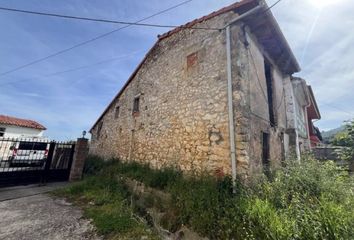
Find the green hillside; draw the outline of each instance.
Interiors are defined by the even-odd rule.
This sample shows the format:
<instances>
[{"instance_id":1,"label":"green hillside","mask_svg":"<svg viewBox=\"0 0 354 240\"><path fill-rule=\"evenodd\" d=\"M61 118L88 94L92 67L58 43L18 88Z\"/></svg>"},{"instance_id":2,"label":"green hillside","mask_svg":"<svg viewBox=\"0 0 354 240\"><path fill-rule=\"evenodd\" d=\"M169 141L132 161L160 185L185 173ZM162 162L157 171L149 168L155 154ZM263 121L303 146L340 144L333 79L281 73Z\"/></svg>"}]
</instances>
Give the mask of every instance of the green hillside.
<instances>
[{"instance_id":1,"label":"green hillside","mask_svg":"<svg viewBox=\"0 0 354 240\"><path fill-rule=\"evenodd\" d=\"M323 131L321 132L323 139L324 143L330 143L332 141L336 134L345 130L345 126L343 125L337 128L333 129L332 129L328 131Z\"/></svg>"}]
</instances>

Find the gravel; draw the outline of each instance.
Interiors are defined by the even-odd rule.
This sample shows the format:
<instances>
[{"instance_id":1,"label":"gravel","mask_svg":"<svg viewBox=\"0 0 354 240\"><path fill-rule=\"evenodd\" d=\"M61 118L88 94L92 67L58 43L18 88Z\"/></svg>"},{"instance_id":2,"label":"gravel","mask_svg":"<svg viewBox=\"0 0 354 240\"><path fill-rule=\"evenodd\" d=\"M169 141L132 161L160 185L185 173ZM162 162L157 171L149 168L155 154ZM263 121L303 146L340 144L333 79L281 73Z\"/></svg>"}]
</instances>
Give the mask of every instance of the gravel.
<instances>
[{"instance_id":1,"label":"gravel","mask_svg":"<svg viewBox=\"0 0 354 240\"><path fill-rule=\"evenodd\" d=\"M102 238L96 234L93 226L89 220L83 218L83 215L81 210L63 199L55 199L45 194L39 194L37 195L29 196L0 202L0 239L13 240L40 240L44 239L53 240L98 240Z\"/></svg>"}]
</instances>

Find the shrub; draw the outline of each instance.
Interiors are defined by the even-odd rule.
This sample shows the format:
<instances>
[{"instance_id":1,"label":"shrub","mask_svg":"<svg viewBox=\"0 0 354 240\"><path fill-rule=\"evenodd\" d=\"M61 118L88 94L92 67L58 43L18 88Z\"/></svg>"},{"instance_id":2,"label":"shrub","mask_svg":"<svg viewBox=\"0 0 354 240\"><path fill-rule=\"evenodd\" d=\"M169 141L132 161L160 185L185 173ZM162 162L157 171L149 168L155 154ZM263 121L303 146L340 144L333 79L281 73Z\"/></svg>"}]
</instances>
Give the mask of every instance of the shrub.
<instances>
[{"instance_id":1,"label":"shrub","mask_svg":"<svg viewBox=\"0 0 354 240\"><path fill-rule=\"evenodd\" d=\"M246 185L240 181L236 181L236 194L232 193L232 183L231 178L217 179L205 174L198 176L184 176L178 171L169 168L160 170L151 169L148 165L142 165L135 162L124 163L117 160L100 163L88 168L100 172L95 176L88 177L83 181L87 183L70 188L71 194L85 195L87 199L93 199L98 206L113 205L123 201L128 195L123 183L111 179L118 179L117 175L128 177L142 182L149 186L169 192L172 200L163 217L164 226L173 231L177 230L182 224L188 226L203 236L207 236L211 239L331 239L354 239L354 188L353 179L333 162L320 162L307 155L302 160L300 165L296 160L286 162L285 166L273 172L269 178L264 177ZM96 218L97 224L110 219L116 224L129 228L130 222L121 221L120 215L110 216L109 212L102 210L102 218ZM113 231L108 222L103 222L109 231ZM94 215L97 210L92 210ZM120 231L118 227L115 231Z\"/></svg>"},{"instance_id":2,"label":"shrub","mask_svg":"<svg viewBox=\"0 0 354 240\"><path fill-rule=\"evenodd\" d=\"M86 159L84 170L84 174L89 175L99 174L104 170L106 174L111 174L115 175L119 174L140 181L144 183L148 186L159 189L164 189L172 183L183 177L181 172L170 167L167 167L159 170L153 169L147 164L143 164L136 162L122 162L117 159L112 159L105 161L101 158L97 156L90 156Z\"/></svg>"},{"instance_id":3,"label":"shrub","mask_svg":"<svg viewBox=\"0 0 354 240\"><path fill-rule=\"evenodd\" d=\"M191 227L199 233L212 239L341 239L353 239L354 215L353 209L354 205L353 180L332 162L322 163L308 156L303 159L301 165L296 161L288 161L285 167L274 172L270 179L264 178L249 185L245 186L238 182L236 195L232 196L230 192L231 186L230 181L225 180L218 182L209 177L203 177L199 179L188 179L176 183L170 189L175 201L173 207L178 209L180 216L180 222Z\"/></svg>"},{"instance_id":4,"label":"shrub","mask_svg":"<svg viewBox=\"0 0 354 240\"><path fill-rule=\"evenodd\" d=\"M98 158L99 164L90 162L90 169L96 169L98 172L88 172L95 175L89 175L87 174L83 181L74 184L62 190L59 190L54 194L66 197L73 201L84 209L84 216L92 220L97 229L98 233L108 236L109 235L111 239L128 239L140 239L143 237L147 239L157 239L156 235L149 230L143 223L137 221L133 216L133 209L131 208L126 200L129 197L127 189L122 181L116 174L112 167L116 163L108 162L104 162ZM95 158L91 158L93 161Z\"/></svg>"},{"instance_id":5,"label":"shrub","mask_svg":"<svg viewBox=\"0 0 354 240\"><path fill-rule=\"evenodd\" d=\"M83 172L86 175L92 175L97 174L108 165L110 164L110 162L106 162L101 158L97 156L91 155L90 155L86 158L84 167Z\"/></svg>"},{"instance_id":6,"label":"shrub","mask_svg":"<svg viewBox=\"0 0 354 240\"><path fill-rule=\"evenodd\" d=\"M341 140L342 146L346 146L345 147L341 153L341 158L348 161L353 161L354 157L354 120L350 120L352 121L348 121L345 126L345 131L343 135L341 136Z\"/></svg>"}]
</instances>

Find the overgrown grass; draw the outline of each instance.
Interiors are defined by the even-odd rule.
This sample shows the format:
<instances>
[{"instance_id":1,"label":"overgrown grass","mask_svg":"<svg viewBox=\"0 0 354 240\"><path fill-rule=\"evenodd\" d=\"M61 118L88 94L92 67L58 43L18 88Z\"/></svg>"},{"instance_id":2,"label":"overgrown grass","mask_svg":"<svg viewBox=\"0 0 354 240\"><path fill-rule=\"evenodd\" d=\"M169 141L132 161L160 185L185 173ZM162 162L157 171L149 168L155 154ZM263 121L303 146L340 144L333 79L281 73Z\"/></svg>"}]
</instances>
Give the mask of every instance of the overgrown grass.
<instances>
[{"instance_id":1,"label":"overgrown grass","mask_svg":"<svg viewBox=\"0 0 354 240\"><path fill-rule=\"evenodd\" d=\"M85 168L86 176L84 181L66 190L69 196L77 196L77 198L95 202L95 206L86 212L87 216L92 217L102 233L116 232L127 233L137 225L129 216L131 210L127 210L126 200L129 194L117 176L122 176L132 178L142 182L148 186L162 190L171 194L171 200L162 221L165 227L172 231L177 230L182 224L188 226L201 235L214 239L354 239L354 206L353 179L331 162L321 163L310 157L303 159L301 165L294 161L287 162L285 167L272 173L269 178L262 178L245 186L237 181L236 194L232 194L232 183L230 178L216 179L208 175L183 177L180 172L171 169L155 170L146 165L141 165L137 163L123 163L117 160L105 161L96 157L90 157Z\"/></svg>"},{"instance_id":2,"label":"overgrown grass","mask_svg":"<svg viewBox=\"0 0 354 240\"><path fill-rule=\"evenodd\" d=\"M136 180L142 182L148 186L162 190L173 184L175 182L183 179L181 172L177 171L172 168L164 168L160 170L150 168L149 164L143 164L135 162L122 162L115 159L111 159L106 161L96 156L89 156L85 164L84 171L84 175L91 175L95 174L98 175L102 173L115 175L119 174Z\"/></svg>"},{"instance_id":3,"label":"overgrown grass","mask_svg":"<svg viewBox=\"0 0 354 240\"><path fill-rule=\"evenodd\" d=\"M97 229L98 233L105 236L109 239L139 239L145 235L145 239L158 239L156 234L151 231L148 226L133 216L133 211L127 200L128 196L128 192L121 181L109 171L102 171L108 167L106 163L96 170L101 170L100 174L91 176L87 175L85 176L84 180L54 193L57 195L66 197L71 201L83 208L85 217L92 219L94 224Z\"/></svg>"}]
</instances>

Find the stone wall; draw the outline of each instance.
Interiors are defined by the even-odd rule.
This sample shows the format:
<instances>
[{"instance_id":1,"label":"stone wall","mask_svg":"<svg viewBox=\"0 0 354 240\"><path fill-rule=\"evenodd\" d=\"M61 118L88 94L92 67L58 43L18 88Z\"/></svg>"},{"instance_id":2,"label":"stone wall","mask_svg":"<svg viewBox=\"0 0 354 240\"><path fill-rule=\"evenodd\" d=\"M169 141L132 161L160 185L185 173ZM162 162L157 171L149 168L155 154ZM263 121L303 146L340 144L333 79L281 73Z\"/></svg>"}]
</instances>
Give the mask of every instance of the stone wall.
<instances>
[{"instance_id":1,"label":"stone wall","mask_svg":"<svg viewBox=\"0 0 354 240\"><path fill-rule=\"evenodd\" d=\"M285 156L285 152L287 135L285 131L287 124L284 83L291 80L289 76L284 76L260 45L246 27L244 31L239 27L235 26L233 30L238 36L234 37L234 46L233 57L236 61L233 75L236 76L236 97L234 97L234 102L237 119L236 123L237 141L237 150L238 162L243 164L246 173L250 174L254 173L258 173L262 171L262 132L269 133L270 150L270 165L274 167L278 166L281 161ZM272 67L273 89L273 107L276 122L275 126L271 126L268 108L268 99L264 63L265 58L269 61Z\"/></svg>"},{"instance_id":2,"label":"stone wall","mask_svg":"<svg viewBox=\"0 0 354 240\"><path fill-rule=\"evenodd\" d=\"M117 157L127 161L134 160L149 164L158 168L169 165L173 165L188 171L210 171L219 170L230 173L230 166L227 103L227 86L225 36L224 32L215 31L183 30L159 42L140 69L134 79L125 89L102 119L103 123L99 138L97 138L97 130L99 123L93 130L91 153L100 155L106 158ZM232 15L225 14L205 22L205 26L223 26ZM132 114L134 97L140 94L140 112ZM119 116L115 119L115 109L119 105Z\"/></svg>"},{"instance_id":3,"label":"stone wall","mask_svg":"<svg viewBox=\"0 0 354 240\"><path fill-rule=\"evenodd\" d=\"M101 120L102 128L98 136L99 122L92 130L91 154L96 154L106 158L118 157L123 160L148 163L157 168L172 165L186 171L216 171L231 174L228 125L226 47L225 31L205 31L184 29L158 42L134 78L114 102ZM274 63L274 104L277 108L276 114L277 126L270 127L267 102L261 92L261 88L265 89L264 60L265 54L250 32L248 41L250 48L249 50L245 33L239 24L231 27L232 45L233 89L237 166L238 173L247 175L253 172L259 172L262 166L262 131L270 133L270 155L273 165L277 165L281 160L284 150L283 135L286 124L285 98L283 85L285 81L290 81L288 76L283 76ZM230 19L235 17L234 13L230 12L201 23L197 26L223 27ZM140 100L140 111L132 114L134 98L138 95ZM251 63L250 50L254 56L255 63ZM119 107L119 116L115 116L116 107Z\"/></svg>"},{"instance_id":4,"label":"stone wall","mask_svg":"<svg viewBox=\"0 0 354 240\"><path fill-rule=\"evenodd\" d=\"M354 159L352 159L348 161L343 160L340 155L341 151L343 151L344 147L327 145L323 145L323 146L316 147L311 149L312 153L313 153L316 159L324 161L329 160L336 162L336 164L345 168L348 168L349 171L352 175L354 172Z\"/></svg>"}]
</instances>

